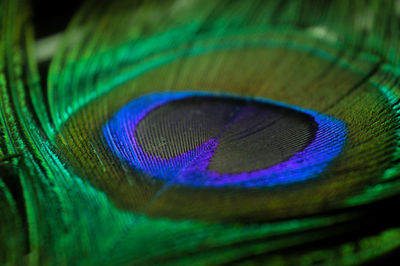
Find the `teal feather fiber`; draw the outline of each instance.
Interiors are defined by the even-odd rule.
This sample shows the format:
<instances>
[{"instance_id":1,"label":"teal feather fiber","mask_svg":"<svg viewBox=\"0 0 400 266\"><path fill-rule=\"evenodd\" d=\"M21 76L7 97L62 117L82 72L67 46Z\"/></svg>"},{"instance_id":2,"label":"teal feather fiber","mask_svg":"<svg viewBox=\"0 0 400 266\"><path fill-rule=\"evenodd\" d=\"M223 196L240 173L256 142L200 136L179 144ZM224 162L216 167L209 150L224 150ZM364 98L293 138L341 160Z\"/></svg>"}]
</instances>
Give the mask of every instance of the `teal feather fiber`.
<instances>
[{"instance_id":1,"label":"teal feather fiber","mask_svg":"<svg viewBox=\"0 0 400 266\"><path fill-rule=\"evenodd\" d=\"M395 213L400 192L399 115L399 24L400 8L398 1L308 1L198 1L87 1L76 12L65 31L53 37L55 52L49 55L50 63L40 57L45 41L36 39L37 25L31 22L35 12L31 4L23 0L4 0L0 5L0 265L207 265L232 264L305 265L355 265L399 260L400 240L400 222ZM313 116L302 119L302 123L315 119L306 129L311 131L306 143L310 148L322 126L317 118L340 122L343 127L321 132L322 139L335 140L340 150L327 160L308 163L312 177L294 181L295 170L282 169L289 181L268 187L256 182L254 186L206 186L207 180L190 185L193 179L210 177L199 170L202 156L184 162L177 174L172 162L168 169L157 160L174 158L209 140L207 134L216 128L219 148L214 151L222 168L233 163L226 155L234 148L238 159L256 158L261 166L266 153L248 150L250 139L265 146L261 133L278 138L283 132L269 133L273 128L258 126L260 113L275 123L288 113L286 107ZM168 112L182 102L167 105L175 95L218 95L219 102L228 112L195 100L183 108L195 118L182 116L176 122ZM142 126L149 142L142 146L159 156L151 168L143 167L149 162L133 143L139 131L127 126ZM143 101L155 95L167 95L157 111L139 107ZM324 144L316 148L316 154L329 154L335 146ZM128 122L119 123L120 110L131 110L126 115ZM268 108L257 106L258 113L252 113L254 102L268 104ZM268 155L280 163L290 160L284 156ZM294 143L294 132L279 147ZM239 178L250 176L255 171L246 170ZM283 128L297 132L290 123ZM225 124L213 124L221 116ZM294 153L303 148L293 144ZM38 70L49 67L44 75ZM130 122L139 117L144 122ZM242 114L246 123L239 124Z\"/></svg>"}]
</instances>

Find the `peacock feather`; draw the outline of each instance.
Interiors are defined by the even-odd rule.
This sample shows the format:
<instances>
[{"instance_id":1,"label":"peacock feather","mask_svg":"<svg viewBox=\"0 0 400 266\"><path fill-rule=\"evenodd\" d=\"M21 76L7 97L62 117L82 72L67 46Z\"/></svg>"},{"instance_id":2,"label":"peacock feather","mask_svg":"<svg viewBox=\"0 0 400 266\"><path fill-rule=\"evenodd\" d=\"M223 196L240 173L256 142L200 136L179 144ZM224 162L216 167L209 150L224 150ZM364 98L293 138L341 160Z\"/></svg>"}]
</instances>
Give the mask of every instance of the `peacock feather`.
<instances>
[{"instance_id":1,"label":"peacock feather","mask_svg":"<svg viewBox=\"0 0 400 266\"><path fill-rule=\"evenodd\" d=\"M234 264L309 265L354 265L399 260L400 242L400 222L395 213L400 195L400 103L399 75L400 1L295 0L291 1L212 1L190 0L142 1L87 1L77 10L65 31L45 38L35 38L36 24L32 22L32 5L24 0L3 0L0 6L0 265L199 265Z\"/></svg>"}]
</instances>

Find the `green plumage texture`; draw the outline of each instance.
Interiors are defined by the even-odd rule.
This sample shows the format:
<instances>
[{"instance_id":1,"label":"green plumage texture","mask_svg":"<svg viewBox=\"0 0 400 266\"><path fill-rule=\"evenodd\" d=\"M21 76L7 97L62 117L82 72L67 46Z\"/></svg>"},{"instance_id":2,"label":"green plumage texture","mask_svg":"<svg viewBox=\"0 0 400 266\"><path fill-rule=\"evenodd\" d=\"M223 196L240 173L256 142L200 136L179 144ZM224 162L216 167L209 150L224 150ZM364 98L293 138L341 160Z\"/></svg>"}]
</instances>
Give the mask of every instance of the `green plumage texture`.
<instances>
[{"instance_id":1,"label":"green plumage texture","mask_svg":"<svg viewBox=\"0 0 400 266\"><path fill-rule=\"evenodd\" d=\"M400 194L400 147L399 30L400 6L398 1L222 1L176 0L158 1L88 1L76 12L68 27L58 38L56 51L51 56L48 75L39 75L38 67L45 65L39 55L43 48L35 37L31 5L25 1L0 1L0 265L190 265L243 264L300 265L353 265L381 262L400 251L400 222L395 213ZM316 180L269 188L243 189L209 189L170 185L145 178L110 151L101 129L122 106L147 93L178 92L189 90L208 91L269 99L308 109L337 118L346 124L348 133L345 148Z\"/></svg>"}]
</instances>

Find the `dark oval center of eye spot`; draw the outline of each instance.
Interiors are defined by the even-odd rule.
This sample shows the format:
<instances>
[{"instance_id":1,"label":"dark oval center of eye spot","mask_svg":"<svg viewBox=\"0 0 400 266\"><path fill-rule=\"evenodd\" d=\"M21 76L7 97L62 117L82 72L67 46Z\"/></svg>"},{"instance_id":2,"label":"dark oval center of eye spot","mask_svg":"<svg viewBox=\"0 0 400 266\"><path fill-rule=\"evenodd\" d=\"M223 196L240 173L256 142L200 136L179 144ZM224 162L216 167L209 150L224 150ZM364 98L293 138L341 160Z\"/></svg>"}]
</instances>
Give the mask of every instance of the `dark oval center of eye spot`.
<instances>
[{"instance_id":1,"label":"dark oval center of eye spot","mask_svg":"<svg viewBox=\"0 0 400 266\"><path fill-rule=\"evenodd\" d=\"M195 96L171 101L152 110L140 121L135 130L136 138L144 153L164 159L169 159L183 154L205 143L211 139L215 139L218 144L208 165L208 170L220 173L236 173L251 172L272 166L286 160L305 148L315 137L318 127L313 117L305 113L291 109L259 101L224 97L201 97Z\"/></svg>"}]
</instances>

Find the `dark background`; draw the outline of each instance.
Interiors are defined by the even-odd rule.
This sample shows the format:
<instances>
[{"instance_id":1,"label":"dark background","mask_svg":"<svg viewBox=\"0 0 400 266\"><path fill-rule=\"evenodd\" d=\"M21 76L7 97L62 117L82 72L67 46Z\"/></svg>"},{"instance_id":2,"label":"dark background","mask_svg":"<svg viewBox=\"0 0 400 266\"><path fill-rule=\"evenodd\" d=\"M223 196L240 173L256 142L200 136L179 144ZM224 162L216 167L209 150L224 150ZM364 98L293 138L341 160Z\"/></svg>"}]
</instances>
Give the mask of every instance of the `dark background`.
<instances>
[{"instance_id":1,"label":"dark background","mask_svg":"<svg viewBox=\"0 0 400 266\"><path fill-rule=\"evenodd\" d=\"M35 28L35 37L39 39L65 30L74 14L79 8L81 5L82 1L73 0L67 1L44 1L36 0L30 2L33 9L32 17Z\"/></svg>"}]
</instances>

